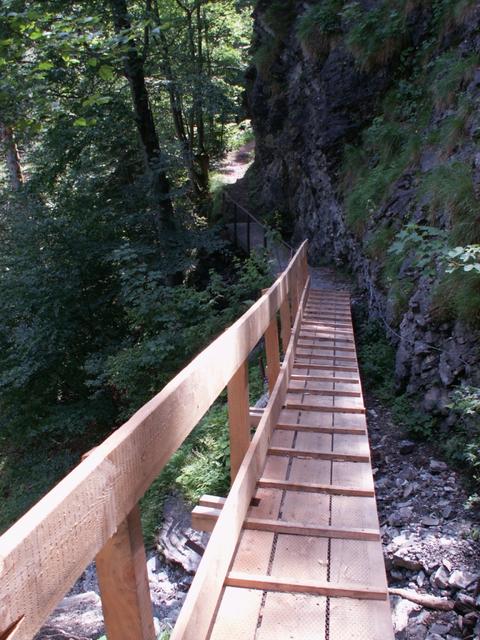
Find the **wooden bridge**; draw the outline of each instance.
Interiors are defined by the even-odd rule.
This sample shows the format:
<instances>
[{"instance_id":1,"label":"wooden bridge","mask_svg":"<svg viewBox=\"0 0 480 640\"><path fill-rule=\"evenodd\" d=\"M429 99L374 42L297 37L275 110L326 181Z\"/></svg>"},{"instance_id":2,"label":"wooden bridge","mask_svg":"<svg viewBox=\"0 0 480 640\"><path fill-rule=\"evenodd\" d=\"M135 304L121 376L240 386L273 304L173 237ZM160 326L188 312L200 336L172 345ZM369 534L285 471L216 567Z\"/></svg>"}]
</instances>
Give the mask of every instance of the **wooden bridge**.
<instances>
[{"instance_id":1,"label":"wooden bridge","mask_svg":"<svg viewBox=\"0 0 480 640\"><path fill-rule=\"evenodd\" d=\"M213 532L172 635L172 640L393 640L393 635L370 461L365 415L347 293L309 289L305 242L275 283L235 324L222 334L159 393L104 442L0 538L0 640L21 640L31 638L92 559L96 562L108 640L153 640L155 636L137 501L222 391L227 386L231 445L232 487L226 499L205 495L191 516L195 527ZM250 410L248 400L248 355L264 336L270 397L265 410Z\"/></svg>"}]
</instances>

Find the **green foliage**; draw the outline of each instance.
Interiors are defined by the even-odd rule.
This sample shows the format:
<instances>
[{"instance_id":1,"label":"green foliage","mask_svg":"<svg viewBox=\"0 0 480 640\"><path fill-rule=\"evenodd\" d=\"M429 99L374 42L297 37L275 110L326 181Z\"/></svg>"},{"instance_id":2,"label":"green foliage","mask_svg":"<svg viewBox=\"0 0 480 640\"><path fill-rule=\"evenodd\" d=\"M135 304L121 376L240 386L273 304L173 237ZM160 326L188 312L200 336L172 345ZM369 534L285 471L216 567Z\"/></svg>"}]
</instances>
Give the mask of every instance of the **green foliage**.
<instances>
[{"instance_id":1,"label":"green foliage","mask_svg":"<svg viewBox=\"0 0 480 640\"><path fill-rule=\"evenodd\" d=\"M359 361L364 387L391 410L395 423L411 435L419 439L426 439L431 437L435 431L436 421L432 416L421 411L417 407L417 398L404 394L396 396L394 383L395 350L390 342L386 339L385 330L379 322L368 320L364 318L357 327Z\"/></svg>"},{"instance_id":2,"label":"green foliage","mask_svg":"<svg viewBox=\"0 0 480 640\"><path fill-rule=\"evenodd\" d=\"M435 418L429 414L418 409L418 398L404 394L392 400L391 407L392 413L395 423L403 427L408 434L417 439L422 440L428 440L434 437L436 430L437 422Z\"/></svg>"},{"instance_id":3,"label":"green foliage","mask_svg":"<svg viewBox=\"0 0 480 640\"><path fill-rule=\"evenodd\" d=\"M437 268L437 262L439 257L444 253L446 245L447 233L443 230L436 228L409 223L395 236L395 240L389 249L389 253L407 258L408 257L416 270L424 275L435 275Z\"/></svg>"},{"instance_id":4,"label":"green foliage","mask_svg":"<svg viewBox=\"0 0 480 640\"><path fill-rule=\"evenodd\" d=\"M446 274L438 280L433 292L433 299L432 303L434 316L440 321L445 320L462 320L465 324L476 327L480 327L480 274L476 271L465 272L459 268L454 271Z\"/></svg>"},{"instance_id":5,"label":"green foliage","mask_svg":"<svg viewBox=\"0 0 480 640\"><path fill-rule=\"evenodd\" d=\"M475 272L480 273L480 245L470 245L463 247L456 247L447 253L447 264L446 273L452 273L458 270L462 270L466 272Z\"/></svg>"},{"instance_id":6,"label":"green foliage","mask_svg":"<svg viewBox=\"0 0 480 640\"><path fill-rule=\"evenodd\" d=\"M364 318L357 324L358 346L359 344L358 354L361 372L362 380L366 390L373 392L382 400L387 400L394 394L393 379L392 373L394 369L395 357L395 350L391 343L386 339L384 327L377 321Z\"/></svg>"},{"instance_id":7,"label":"green foliage","mask_svg":"<svg viewBox=\"0 0 480 640\"><path fill-rule=\"evenodd\" d=\"M437 107L441 107L452 106L457 100L459 93L473 76L474 71L478 66L480 61L480 57L477 53L462 57L457 50L446 52L438 57L433 64L429 86L434 101Z\"/></svg>"},{"instance_id":8,"label":"green foliage","mask_svg":"<svg viewBox=\"0 0 480 640\"><path fill-rule=\"evenodd\" d=\"M394 228L390 226L383 226L374 232L367 241L364 248L365 253L372 258L379 259L384 257L396 233Z\"/></svg>"},{"instance_id":9,"label":"green foliage","mask_svg":"<svg viewBox=\"0 0 480 640\"><path fill-rule=\"evenodd\" d=\"M296 35L305 50L313 54L319 54L324 52L328 52L331 43L341 32L341 11L344 4L344 0L326 0L320 3L310 6L306 10L297 20L296 25Z\"/></svg>"},{"instance_id":10,"label":"green foliage","mask_svg":"<svg viewBox=\"0 0 480 640\"><path fill-rule=\"evenodd\" d=\"M164 499L173 492L180 492L187 501L193 504L204 494L210 494L223 496L227 494L230 486L230 462L228 416L225 398L220 398L200 422L182 446L173 456L162 473L150 487L141 502L143 532L148 543L153 544L156 530L161 520ZM253 359L249 367L250 401L252 405L264 391L265 384L258 365Z\"/></svg>"},{"instance_id":11,"label":"green foliage","mask_svg":"<svg viewBox=\"0 0 480 640\"><path fill-rule=\"evenodd\" d=\"M480 388L471 386L463 386L455 389L451 396L451 403L449 407L457 415L457 422L454 436L445 443L446 452L450 459L460 468L467 468L473 489L477 490L480 485ZM478 504L478 495L473 494L469 502Z\"/></svg>"},{"instance_id":12,"label":"green foliage","mask_svg":"<svg viewBox=\"0 0 480 640\"><path fill-rule=\"evenodd\" d=\"M460 162L454 162L448 164L440 165L423 176L420 187L420 193L428 199L427 206L430 214L430 218L433 223L437 222L441 213L446 213L451 221L452 228L450 234L451 241L455 243L480 242L480 229L478 223L478 211L480 203L475 193L472 176L472 169L468 164Z\"/></svg>"},{"instance_id":13,"label":"green foliage","mask_svg":"<svg viewBox=\"0 0 480 640\"><path fill-rule=\"evenodd\" d=\"M371 8L363 8L360 2L349 2L343 10L342 16L347 26L347 33L345 39L346 44L362 68L369 69L377 65L384 65L394 56L399 53L405 43L407 34L405 4L404 0L385 1Z\"/></svg>"}]
</instances>

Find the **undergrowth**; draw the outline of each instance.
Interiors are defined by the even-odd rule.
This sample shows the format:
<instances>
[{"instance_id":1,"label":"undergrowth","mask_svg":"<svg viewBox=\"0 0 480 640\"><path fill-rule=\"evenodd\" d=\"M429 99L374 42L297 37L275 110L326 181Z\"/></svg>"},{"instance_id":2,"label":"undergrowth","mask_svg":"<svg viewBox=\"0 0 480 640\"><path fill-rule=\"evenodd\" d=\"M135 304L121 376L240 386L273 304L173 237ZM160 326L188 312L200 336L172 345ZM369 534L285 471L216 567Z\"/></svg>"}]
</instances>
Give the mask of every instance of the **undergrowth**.
<instances>
[{"instance_id":1,"label":"undergrowth","mask_svg":"<svg viewBox=\"0 0 480 640\"><path fill-rule=\"evenodd\" d=\"M226 496L230 486L230 445L226 399L225 392L207 413L184 443L171 459L161 474L149 488L141 502L142 521L144 536L147 544L153 544L156 530L161 520L164 499L173 492L179 492L188 503L195 504L203 494ZM250 405L254 404L264 392L264 381L257 354L249 365L249 383Z\"/></svg>"},{"instance_id":2,"label":"undergrowth","mask_svg":"<svg viewBox=\"0 0 480 640\"><path fill-rule=\"evenodd\" d=\"M391 411L392 417L396 424L403 428L408 435L417 439L429 439L435 431L436 422L433 417L417 408L418 399L405 393L398 395L395 386L394 378L395 364L395 349L386 337L385 328L377 321L368 319L367 312L364 308L356 316L356 331L358 347L358 355L362 381L366 390L371 393Z\"/></svg>"}]
</instances>

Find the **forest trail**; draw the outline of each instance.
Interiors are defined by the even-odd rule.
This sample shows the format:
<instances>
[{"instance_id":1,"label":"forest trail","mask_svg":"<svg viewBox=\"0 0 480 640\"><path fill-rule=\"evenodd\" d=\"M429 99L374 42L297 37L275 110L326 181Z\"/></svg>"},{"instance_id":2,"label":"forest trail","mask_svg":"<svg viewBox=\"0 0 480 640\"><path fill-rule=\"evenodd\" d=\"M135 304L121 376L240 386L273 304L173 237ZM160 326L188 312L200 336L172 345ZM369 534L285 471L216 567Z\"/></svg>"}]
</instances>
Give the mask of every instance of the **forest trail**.
<instances>
[{"instance_id":1,"label":"forest trail","mask_svg":"<svg viewBox=\"0 0 480 640\"><path fill-rule=\"evenodd\" d=\"M216 172L222 176L222 182L226 184L233 184L239 180L241 180L252 163L254 154L255 144L254 140L251 140L236 150L234 150L226 154L219 164Z\"/></svg>"}]
</instances>

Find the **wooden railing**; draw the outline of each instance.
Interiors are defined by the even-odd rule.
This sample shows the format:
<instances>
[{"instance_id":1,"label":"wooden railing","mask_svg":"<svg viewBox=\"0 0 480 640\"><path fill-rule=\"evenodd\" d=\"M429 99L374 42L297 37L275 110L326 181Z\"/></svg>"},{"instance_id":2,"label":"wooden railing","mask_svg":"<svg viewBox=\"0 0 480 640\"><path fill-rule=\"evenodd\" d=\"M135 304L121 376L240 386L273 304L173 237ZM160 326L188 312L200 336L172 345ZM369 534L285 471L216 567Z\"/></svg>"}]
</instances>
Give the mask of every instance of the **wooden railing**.
<instances>
[{"instance_id":1,"label":"wooden railing","mask_svg":"<svg viewBox=\"0 0 480 640\"><path fill-rule=\"evenodd\" d=\"M292 329L307 282L306 242L304 241L281 276L246 313L204 350L159 393L134 414L132 418L97 447L69 474L0 538L0 640L26 640L32 637L92 560L96 562L107 636L111 640L153 640L155 636L138 502L175 452L220 394L227 386L231 445L232 494L227 500L214 535L220 539L229 526L228 542L219 559L207 549L174 634L174 638L202 638L208 631L208 615L213 613L228 565L254 485L253 468L260 463L265 450L265 436L279 410L279 392L285 380L283 372L292 362ZM248 399L248 356L263 335L266 343L267 373L271 392L269 407L260 421L254 440L250 443L250 421ZM206 588L210 589L200 615L195 608L198 592ZM277 313L280 317L282 345L286 353L281 369ZM298 318L293 333L298 330Z\"/></svg>"},{"instance_id":2,"label":"wooden railing","mask_svg":"<svg viewBox=\"0 0 480 640\"><path fill-rule=\"evenodd\" d=\"M271 232L268 227L244 207L231 197L231 196L225 189L222 193L223 203L223 209L225 218L231 226L231 239L234 245L241 248L250 256L251 251L262 247L267 250L276 259L277 263L285 265L293 256L293 248L281 238L279 232L276 237L272 237Z\"/></svg>"}]
</instances>

